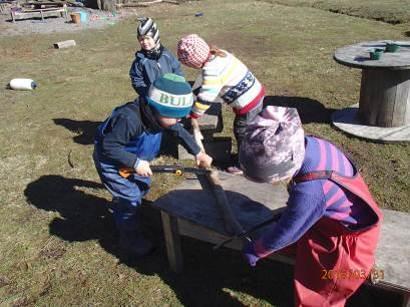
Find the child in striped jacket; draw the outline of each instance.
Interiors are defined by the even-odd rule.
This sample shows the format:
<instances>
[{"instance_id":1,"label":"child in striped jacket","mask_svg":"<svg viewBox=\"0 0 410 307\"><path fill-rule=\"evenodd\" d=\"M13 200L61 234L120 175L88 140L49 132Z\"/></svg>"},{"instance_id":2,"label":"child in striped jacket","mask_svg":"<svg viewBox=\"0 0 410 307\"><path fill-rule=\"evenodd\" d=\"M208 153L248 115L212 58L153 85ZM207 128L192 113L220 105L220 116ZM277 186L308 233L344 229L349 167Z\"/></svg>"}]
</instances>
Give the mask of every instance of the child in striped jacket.
<instances>
[{"instance_id":1,"label":"child in striped jacket","mask_svg":"<svg viewBox=\"0 0 410 307\"><path fill-rule=\"evenodd\" d=\"M278 220L257 239L244 247L244 257L252 267L259 259L277 251L295 256L295 269L294 278L296 306L344 306L347 298L351 296L365 280L372 270L382 215L362 178L352 162L333 144L319 138L304 135L300 119L295 109L270 106L263 110L248 127L238 159L246 177L259 182L276 183L283 180L288 182L289 197L286 208Z\"/></svg>"},{"instance_id":2,"label":"child in striped jacket","mask_svg":"<svg viewBox=\"0 0 410 307\"><path fill-rule=\"evenodd\" d=\"M195 34L191 34L183 38L178 42L177 51L178 58L180 62L189 67L196 69L201 69L201 73L194 85L194 92L197 93L196 102L191 112L191 119L197 119L203 115L213 102L224 102L231 106L236 115L233 128L238 147L238 152L243 138L246 127L249 123L262 109L265 92L264 88L248 68L232 54L224 50L209 46L202 38ZM238 168L234 167L227 169L233 172L240 172ZM198 87L195 92L196 85Z\"/></svg>"}]
</instances>

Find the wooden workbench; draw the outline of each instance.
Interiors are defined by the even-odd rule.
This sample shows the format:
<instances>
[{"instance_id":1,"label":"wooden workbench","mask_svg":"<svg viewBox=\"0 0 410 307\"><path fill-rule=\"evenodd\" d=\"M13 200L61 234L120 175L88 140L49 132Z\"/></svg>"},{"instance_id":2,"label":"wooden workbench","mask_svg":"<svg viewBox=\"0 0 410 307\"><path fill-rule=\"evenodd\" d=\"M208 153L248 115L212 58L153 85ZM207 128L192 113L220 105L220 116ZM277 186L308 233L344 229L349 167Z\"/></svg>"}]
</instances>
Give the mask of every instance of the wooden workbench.
<instances>
[{"instance_id":1,"label":"wooden workbench","mask_svg":"<svg viewBox=\"0 0 410 307\"><path fill-rule=\"evenodd\" d=\"M168 258L172 271L181 272L183 268L183 256L180 241L182 235L210 243L216 244L221 242L229 237L225 230L222 217L215 202L211 192L203 190L201 183L193 174L173 191L155 201L152 206L161 211L161 215ZM376 264L378 269L384 272L384 277L369 283L374 286L401 293L403 297L404 306L408 306L410 291L410 268L409 264L410 246L410 234L407 230L410 223L410 214L388 210L383 210L384 216L384 221L382 225L381 237L376 256ZM230 204L237 218L245 230L270 218L284 209L288 196L285 186L280 184L273 186L269 184L259 184L248 181L242 176L236 176L221 172L220 177ZM269 258L280 262L293 263L292 259L273 253ZM226 245L226 247L241 250L241 243L238 239Z\"/></svg>"},{"instance_id":2,"label":"wooden workbench","mask_svg":"<svg viewBox=\"0 0 410 307\"><path fill-rule=\"evenodd\" d=\"M211 192L202 188L206 183L201 182L192 174L193 177L189 178L173 191L153 203L154 207L160 209L163 222L164 231L171 268L175 271L182 271L182 257L179 244L179 236L183 235L213 243L218 243L229 236L225 229L222 217ZM258 184L248 181L242 176L235 176L224 172L220 174L220 178L230 204L238 220L245 230L268 219L283 210L287 200L288 194L284 185L273 186L268 184ZM241 242L237 241L227 246L239 249Z\"/></svg>"}]
</instances>

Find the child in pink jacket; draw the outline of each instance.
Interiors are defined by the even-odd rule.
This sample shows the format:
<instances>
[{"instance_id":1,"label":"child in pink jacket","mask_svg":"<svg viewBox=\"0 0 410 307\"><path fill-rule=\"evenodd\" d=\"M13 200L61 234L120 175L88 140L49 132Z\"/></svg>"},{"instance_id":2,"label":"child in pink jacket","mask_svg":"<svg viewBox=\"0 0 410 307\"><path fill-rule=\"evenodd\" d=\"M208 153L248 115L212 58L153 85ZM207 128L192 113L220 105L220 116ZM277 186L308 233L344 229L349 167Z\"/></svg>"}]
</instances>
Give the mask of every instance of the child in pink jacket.
<instances>
[{"instance_id":1,"label":"child in pink jacket","mask_svg":"<svg viewBox=\"0 0 410 307\"><path fill-rule=\"evenodd\" d=\"M375 251L379 236L379 232L382 216L378 207L353 162L347 157L334 144L319 138L305 135L296 109L269 106L263 110L248 127L240 150L239 159L241 167L247 177L255 181L275 184L280 181L288 182L289 197L286 208L278 221L267 231L254 241L244 247L244 257L253 267L259 259L286 248L286 252L295 257L295 271L294 278L296 306L344 306L347 298L351 296L365 280L373 268Z\"/></svg>"}]
</instances>

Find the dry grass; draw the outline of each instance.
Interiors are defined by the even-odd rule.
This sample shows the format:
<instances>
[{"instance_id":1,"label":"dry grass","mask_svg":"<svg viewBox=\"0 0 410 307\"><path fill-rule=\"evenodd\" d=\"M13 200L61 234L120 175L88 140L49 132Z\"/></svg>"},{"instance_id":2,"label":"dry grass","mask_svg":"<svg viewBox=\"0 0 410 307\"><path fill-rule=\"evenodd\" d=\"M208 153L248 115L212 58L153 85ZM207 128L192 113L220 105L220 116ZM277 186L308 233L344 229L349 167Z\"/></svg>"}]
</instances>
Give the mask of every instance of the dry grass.
<instances>
[{"instance_id":1,"label":"dry grass","mask_svg":"<svg viewBox=\"0 0 410 307\"><path fill-rule=\"evenodd\" d=\"M100 185L91 159L93 134L96 126L117 105L135 97L128 80L128 71L135 49L135 20L129 20L109 28L81 33L22 36L17 40L9 36L0 40L0 84L6 85L10 79L17 77L31 77L39 83L39 88L31 92L18 92L0 89L0 165L2 173L0 180L0 304L20 306L35 305L232 305L270 305L289 306L292 301L291 268L262 262L253 272L243 264L238 253L229 251L212 252L208 245L184 239L185 275L176 276L169 272L162 243L151 258L132 263L122 263L115 242L115 231L107 206L109 195ZM184 34L195 32L233 52L246 63L266 86L271 101L287 103L300 109L306 131L331 140L350 152L361 167L373 193L383 207L409 212L409 182L408 177L410 145L382 145L348 137L329 126L329 115L332 110L347 106L358 100L360 71L339 66L331 58L336 47L363 40L384 39L404 39L401 28L384 23L329 13L321 10L274 5L265 2L205 0L178 5L155 6L142 12L154 17L158 22L164 44L174 51L176 41ZM154 199L176 184L176 178L157 176L150 198ZM392 305L388 298L370 292L362 302L359 295L354 306ZM152 237L161 240L158 216L148 211L146 222ZM75 38L77 45L74 49L56 50L51 48L52 42ZM226 110L226 135L230 135L231 112ZM196 72L186 69L189 79L193 79ZM204 12L204 17L194 17L196 12Z\"/></svg>"},{"instance_id":2,"label":"dry grass","mask_svg":"<svg viewBox=\"0 0 410 307\"><path fill-rule=\"evenodd\" d=\"M299 7L312 7L336 13L369 19L377 20L393 24L397 24L410 22L410 0L392 0L380 1L364 0L360 1L348 0L272 0L260 0L274 3Z\"/></svg>"}]
</instances>

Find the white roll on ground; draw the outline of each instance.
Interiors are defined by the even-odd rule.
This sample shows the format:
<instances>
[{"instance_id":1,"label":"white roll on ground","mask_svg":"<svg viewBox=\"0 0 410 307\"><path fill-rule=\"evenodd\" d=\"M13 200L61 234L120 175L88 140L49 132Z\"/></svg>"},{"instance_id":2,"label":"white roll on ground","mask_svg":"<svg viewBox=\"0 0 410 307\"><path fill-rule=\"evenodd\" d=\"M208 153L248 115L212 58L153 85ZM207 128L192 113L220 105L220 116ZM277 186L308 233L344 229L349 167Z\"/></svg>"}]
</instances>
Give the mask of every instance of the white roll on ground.
<instances>
[{"instance_id":1,"label":"white roll on ground","mask_svg":"<svg viewBox=\"0 0 410 307\"><path fill-rule=\"evenodd\" d=\"M17 79L12 79L9 84L11 89L18 90L32 90L36 88L37 86L37 85L32 79L20 78L15 78Z\"/></svg>"}]
</instances>

